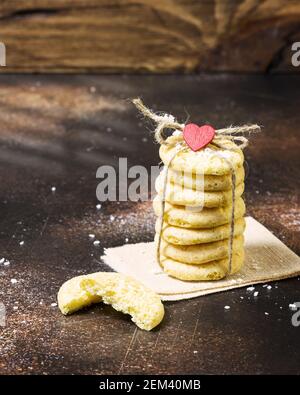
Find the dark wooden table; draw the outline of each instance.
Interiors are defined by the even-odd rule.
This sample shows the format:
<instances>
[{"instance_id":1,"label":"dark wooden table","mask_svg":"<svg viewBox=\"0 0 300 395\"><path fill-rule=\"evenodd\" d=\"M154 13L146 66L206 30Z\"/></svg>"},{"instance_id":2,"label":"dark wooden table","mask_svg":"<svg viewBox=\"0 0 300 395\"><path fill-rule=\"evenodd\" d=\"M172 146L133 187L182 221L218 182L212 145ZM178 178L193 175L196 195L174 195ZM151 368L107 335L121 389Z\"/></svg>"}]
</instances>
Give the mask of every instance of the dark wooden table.
<instances>
[{"instance_id":1,"label":"dark wooden table","mask_svg":"<svg viewBox=\"0 0 300 395\"><path fill-rule=\"evenodd\" d=\"M11 261L9 266L0 265L0 301L4 304L7 314L6 326L0 329L0 370L1 374L60 373L64 374L137 373L235 373L300 373L300 327L292 327L289 303L300 301L300 283L298 278L275 283L270 291L257 285L259 295L256 300L243 289L172 303L165 303L166 315L160 327L150 333L138 330L129 318L102 304L68 317L62 316L57 307L50 305L56 302L56 293L63 282L73 276L108 269L99 260L104 248L123 244L126 237L131 242L152 241L154 220L150 202L103 203L101 210L96 210L96 169L103 164L117 165L119 157L128 157L128 164L149 166L158 164L157 146L153 143L149 131L127 99L139 95L153 108L171 112L184 122L188 113L194 122L209 121L217 127L248 122L258 122L264 126L263 133L252 136L250 147L246 150L248 169L246 193L248 213L264 224L299 255L300 251L299 164L300 76L176 76L138 77L116 76L2 76L0 80L0 182L1 221L0 226L0 255ZM94 232L102 244L96 248L88 236ZM230 311L224 311L224 305L231 305ZM110 222L110 215L116 218Z\"/></svg>"}]
</instances>

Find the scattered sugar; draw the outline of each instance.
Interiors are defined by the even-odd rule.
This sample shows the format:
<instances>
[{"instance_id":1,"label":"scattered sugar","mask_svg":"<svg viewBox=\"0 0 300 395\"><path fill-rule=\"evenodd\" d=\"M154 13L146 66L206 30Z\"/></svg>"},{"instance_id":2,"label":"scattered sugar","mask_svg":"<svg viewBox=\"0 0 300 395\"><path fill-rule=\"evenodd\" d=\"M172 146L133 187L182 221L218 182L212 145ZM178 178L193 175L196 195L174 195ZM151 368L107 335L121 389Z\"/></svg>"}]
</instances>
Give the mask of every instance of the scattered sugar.
<instances>
[{"instance_id":1,"label":"scattered sugar","mask_svg":"<svg viewBox=\"0 0 300 395\"><path fill-rule=\"evenodd\" d=\"M52 186L51 189L52 192L55 192L56 191L56 187L54 186Z\"/></svg>"},{"instance_id":2,"label":"scattered sugar","mask_svg":"<svg viewBox=\"0 0 300 395\"><path fill-rule=\"evenodd\" d=\"M5 258L1 258L0 260L0 264L4 263L5 262Z\"/></svg>"},{"instance_id":3,"label":"scattered sugar","mask_svg":"<svg viewBox=\"0 0 300 395\"><path fill-rule=\"evenodd\" d=\"M97 204L96 207L97 210L100 210L102 206L101 204Z\"/></svg>"},{"instance_id":4,"label":"scattered sugar","mask_svg":"<svg viewBox=\"0 0 300 395\"><path fill-rule=\"evenodd\" d=\"M24 245L24 241L20 241L19 245L21 246Z\"/></svg>"},{"instance_id":5,"label":"scattered sugar","mask_svg":"<svg viewBox=\"0 0 300 395\"><path fill-rule=\"evenodd\" d=\"M242 296L240 296L240 299L244 299L244 297Z\"/></svg>"},{"instance_id":6,"label":"scattered sugar","mask_svg":"<svg viewBox=\"0 0 300 395\"><path fill-rule=\"evenodd\" d=\"M125 241L125 243L128 243L129 240L126 236Z\"/></svg>"},{"instance_id":7,"label":"scattered sugar","mask_svg":"<svg viewBox=\"0 0 300 395\"><path fill-rule=\"evenodd\" d=\"M96 246L100 245L100 241L98 240L96 240L92 243Z\"/></svg>"},{"instance_id":8,"label":"scattered sugar","mask_svg":"<svg viewBox=\"0 0 300 395\"><path fill-rule=\"evenodd\" d=\"M268 290L271 290L272 288L271 284L270 286L269 284L267 287Z\"/></svg>"},{"instance_id":9,"label":"scattered sugar","mask_svg":"<svg viewBox=\"0 0 300 395\"><path fill-rule=\"evenodd\" d=\"M51 307L56 307L57 305L56 301L55 303L54 301L52 304L51 302Z\"/></svg>"},{"instance_id":10,"label":"scattered sugar","mask_svg":"<svg viewBox=\"0 0 300 395\"><path fill-rule=\"evenodd\" d=\"M10 261L6 260L4 263L4 266L9 266L10 265Z\"/></svg>"},{"instance_id":11,"label":"scattered sugar","mask_svg":"<svg viewBox=\"0 0 300 395\"><path fill-rule=\"evenodd\" d=\"M95 237L95 235L94 234L90 234L88 235L90 239L94 239Z\"/></svg>"},{"instance_id":12,"label":"scattered sugar","mask_svg":"<svg viewBox=\"0 0 300 395\"><path fill-rule=\"evenodd\" d=\"M181 136L182 135L182 131L178 130L176 130L171 134L174 136Z\"/></svg>"},{"instance_id":13,"label":"scattered sugar","mask_svg":"<svg viewBox=\"0 0 300 395\"><path fill-rule=\"evenodd\" d=\"M267 316L270 314L267 312L263 313Z\"/></svg>"},{"instance_id":14,"label":"scattered sugar","mask_svg":"<svg viewBox=\"0 0 300 395\"><path fill-rule=\"evenodd\" d=\"M254 292L253 296L256 297L258 296L259 292L257 291L255 292Z\"/></svg>"},{"instance_id":15,"label":"scattered sugar","mask_svg":"<svg viewBox=\"0 0 300 395\"><path fill-rule=\"evenodd\" d=\"M112 223L115 219L116 218L112 215L110 215L110 220Z\"/></svg>"},{"instance_id":16,"label":"scattered sugar","mask_svg":"<svg viewBox=\"0 0 300 395\"><path fill-rule=\"evenodd\" d=\"M13 310L18 310L18 306L13 306Z\"/></svg>"},{"instance_id":17,"label":"scattered sugar","mask_svg":"<svg viewBox=\"0 0 300 395\"><path fill-rule=\"evenodd\" d=\"M16 284L18 281L16 279L12 278L11 281L12 284Z\"/></svg>"},{"instance_id":18,"label":"scattered sugar","mask_svg":"<svg viewBox=\"0 0 300 395\"><path fill-rule=\"evenodd\" d=\"M229 310L230 308L231 307L227 305L225 306L224 307L225 310Z\"/></svg>"},{"instance_id":19,"label":"scattered sugar","mask_svg":"<svg viewBox=\"0 0 300 395\"><path fill-rule=\"evenodd\" d=\"M253 286L251 286L246 289L246 290L250 292L254 291L255 287Z\"/></svg>"},{"instance_id":20,"label":"scattered sugar","mask_svg":"<svg viewBox=\"0 0 300 395\"><path fill-rule=\"evenodd\" d=\"M224 157L225 158L230 159L232 156L232 151L228 150L224 150L226 151L219 151L220 155ZM213 154L214 152L214 151L210 149L212 152Z\"/></svg>"}]
</instances>

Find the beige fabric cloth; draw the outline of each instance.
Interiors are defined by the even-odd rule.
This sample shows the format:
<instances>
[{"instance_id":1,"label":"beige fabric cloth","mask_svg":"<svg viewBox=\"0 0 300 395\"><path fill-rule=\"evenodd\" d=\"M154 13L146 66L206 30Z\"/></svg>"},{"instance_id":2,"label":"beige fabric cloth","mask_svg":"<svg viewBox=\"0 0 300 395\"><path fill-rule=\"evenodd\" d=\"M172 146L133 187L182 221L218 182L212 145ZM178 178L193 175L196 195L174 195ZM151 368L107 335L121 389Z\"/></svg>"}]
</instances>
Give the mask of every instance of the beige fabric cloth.
<instances>
[{"instance_id":1,"label":"beige fabric cloth","mask_svg":"<svg viewBox=\"0 0 300 395\"><path fill-rule=\"evenodd\" d=\"M245 245L246 257L244 268L238 273L225 279L214 282L188 282L169 277L168 275L164 273L156 261L156 250L153 242L133 244L127 244L119 247L109 248L105 250L105 255L102 257L103 261L116 271L132 276L154 290L156 292L161 295L162 300L178 300L191 298L235 288L247 286L258 283L263 283L300 275L300 258L294 253L260 223L251 217L246 217Z\"/></svg>"}]
</instances>

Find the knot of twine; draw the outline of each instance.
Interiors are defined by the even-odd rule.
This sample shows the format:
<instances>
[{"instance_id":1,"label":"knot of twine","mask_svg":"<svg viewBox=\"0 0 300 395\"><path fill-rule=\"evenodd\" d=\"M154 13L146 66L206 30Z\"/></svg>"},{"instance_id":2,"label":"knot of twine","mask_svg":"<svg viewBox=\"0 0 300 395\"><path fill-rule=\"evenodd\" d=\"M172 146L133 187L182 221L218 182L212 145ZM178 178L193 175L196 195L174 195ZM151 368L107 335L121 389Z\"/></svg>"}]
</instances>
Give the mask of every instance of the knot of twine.
<instances>
[{"instance_id":1,"label":"knot of twine","mask_svg":"<svg viewBox=\"0 0 300 395\"><path fill-rule=\"evenodd\" d=\"M141 113L146 117L152 120L156 123L156 127L154 133L154 137L156 142L160 144L171 144L166 139L164 135L164 130L169 129L183 131L185 124L178 123L174 116L166 113L161 115L155 113L147 107L144 104L140 98L137 98L132 100L133 103ZM244 149L248 144L248 139L244 136L237 135L246 133L257 132L261 130L260 126L256 124L252 124L250 125L245 125L234 127L231 126L226 128L220 129L215 130L215 136L212 142L207 146L215 146L219 148L223 148L228 149L228 148L222 146L222 142L226 141L233 141L240 149ZM180 136L183 142L183 134L181 134Z\"/></svg>"},{"instance_id":2,"label":"knot of twine","mask_svg":"<svg viewBox=\"0 0 300 395\"><path fill-rule=\"evenodd\" d=\"M164 137L164 130L167 129L183 131L186 124L179 124L172 115L168 114L158 115L145 106L140 98L132 99L133 103L142 114L155 122L157 126L154 132L154 136L157 143L161 144L173 144ZM246 133L257 132L261 130L260 126L256 124L233 127L232 126L222 129L215 130L215 137L208 145L208 146L229 150L233 150L237 148L229 148L222 145L222 142L227 141L231 141L235 143L239 149L244 149L248 144L248 139L244 136L239 136L236 134L242 134ZM227 274L231 274L232 270L233 248L233 241L235 233L235 207L236 171L235 167L231 161L216 150L214 154L224 159L228 165L231 172L232 187L231 192L231 196L232 202L230 220L230 231L228 247L228 261ZM163 184L163 188L161 200L161 207L160 226L158 234L157 251L157 258L158 262L161 266L161 241L164 222L166 193L168 178L168 171L173 161L180 151L185 150L185 145L181 149L174 154L166 165L166 170ZM178 136L184 144L183 133ZM174 143L174 144L178 143L178 140Z\"/></svg>"}]
</instances>

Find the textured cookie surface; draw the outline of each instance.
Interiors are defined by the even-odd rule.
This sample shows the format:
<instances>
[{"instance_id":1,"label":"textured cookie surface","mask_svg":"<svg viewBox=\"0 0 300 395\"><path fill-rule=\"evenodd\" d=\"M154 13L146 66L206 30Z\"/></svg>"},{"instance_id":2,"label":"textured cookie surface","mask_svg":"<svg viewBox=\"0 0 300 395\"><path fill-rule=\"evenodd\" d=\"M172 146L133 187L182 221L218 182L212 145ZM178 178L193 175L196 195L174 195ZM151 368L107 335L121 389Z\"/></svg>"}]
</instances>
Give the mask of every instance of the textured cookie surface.
<instances>
[{"instance_id":1,"label":"textured cookie surface","mask_svg":"<svg viewBox=\"0 0 300 395\"><path fill-rule=\"evenodd\" d=\"M164 308L159 296L141 283L130 277L119 273L98 272L88 275L75 277L69 280L62 285L58 293L58 306L63 314L69 314L84 307L101 301L126 314L130 314L134 323L143 330L151 330L162 321L164 314Z\"/></svg>"},{"instance_id":2,"label":"textured cookie surface","mask_svg":"<svg viewBox=\"0 0 300 395\"><path fill-rule=\"evenodd\" d=\"M206 263L212 261L223 259L228 257L229 249L229 239L225 239L217 242L207 243L196 245L183 246L181 245L174 245L166 242L162 239L160 247L160 254L168 258L171 258L177 261L189 264L201 264ZM238 252L243 249L244 239L242 235L234 238L233 241L233 253ZM158 238L156 234L156 244L158 240Z\"/></svg>"},{"instance_id":3,"label":"textured cookie surface","mask_svg":"<svg viewBox=\"0 0 300 395\"><path fill-rule=\"evenodd\" d=\"M168 181L185 187L190 189L210 191L223 191L228 190L232 188L232 179L231 174L221 175L223 176L210 175L206 175L200 174L198 175L186 172L187 171L177 171L172 169L171 165L168 171ZM244 182L245 174L244 168L245 167L241 166L236 169L236 185ZM166 171L166 167L163 167L162 173Z\"/></svg>"},{"instance_id":4,"label":"textured cookie surface","mask_svg":"<svg viewBox=\"0 0 300 395\"><path fill-rule=\"evenodd\" d=\"M181 280L188 281L210 281L219 280L225 277L228 272L229 260L228 258L207 263L200 265L194 265L182 263L172 259L161 256L161 264L165 272L171 276ZM240 270L243 264L244 260L244 252L242 249L240 252L233 254L232 259L232 270L230 274L233 274Z\"/></svg>"},{"instance_id":5,"label":"textured cookie surface","mask_svg":"<svg viewBox=\"0 0 300 395\"><path fill-rule=\"evenodd\" d=\"M230 224L222 225L218 227L213 228L199 229L193 229L181 228L168 225L164 222L162 232L162 238L166 241L172 244L179 245L192 245L197 244L208 243L221 240L226 239L230 237L231 228ZM244 232L245 226L245 221L244 217L239 219L235 220L234 232L234 236L240 235ZM159 233L160 227L160 221L161 220L157 219L155 226L156 233Z\"/></svg>"},{"instance_id":6,"label":"textured cookie surface","mask_svg":"<svg viewBox=\"0 0 300 395\"><path fill-rule=\"evenodd\" d=\"M170 225L186 228L211 228L225 224L229 222L231 218L231 211L232 207L231 205L214 208L202 208L200 211L193 208L177 205L173 205L165 201L164 214L164 220ZM242 217L245 213L245 205L242 198L238 198L235 203L235 218L238 219ZM161 216L162 212L162 204L159 196L157 195L153 201L153 206L156 216Z\"/></svg>"},{"instance_id":7,"label":"textured cookie surface","mask_svg":"<svg viewBox=\"0 0 300 395\"><path fill-rule=\"evenodd\" d=\"M166 144L162 144L159 151L160 157L165 165L169 164L170 160L174 157L175 153L178 152L171 164L173 169L179 171L186 171L192 173L201 173L211 175L220 175L229 174L231 171L231 167L228 161L236 168L240 167L243 163L244 158L243 153L232 141L223 141L222 145L229 149L215 149L208 147L195 152L188 148L187 148L182 151L178 151L185 146L177 136L172 135L166 140Z\"/></svg>"},{"instance_id":8,"label":"textured cookie surface","mask_svg":"<svg viewBox=\"0 0 300 395\"><path fill-rule=\"evenodd\" d=\"M232 200L232 190L222 191L203 191L190 189L173 183L168 183L165 192L165 200L175 205L181 205L195 207L203 206L204 207L216 207L223 206L231 204ZM163 191L164 179L161 173L157 178L155 184L156 190L162 199L163 196ZM238 198L243 194L244 190L244 183L238 184L235 189L235 197Z\"/></svg>"}]
</instances>

